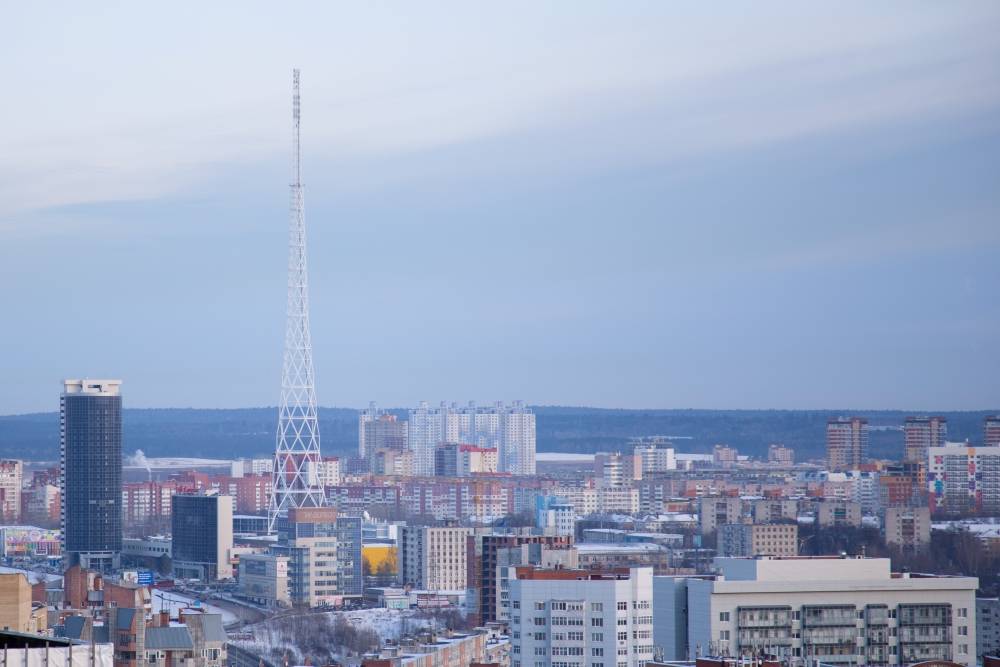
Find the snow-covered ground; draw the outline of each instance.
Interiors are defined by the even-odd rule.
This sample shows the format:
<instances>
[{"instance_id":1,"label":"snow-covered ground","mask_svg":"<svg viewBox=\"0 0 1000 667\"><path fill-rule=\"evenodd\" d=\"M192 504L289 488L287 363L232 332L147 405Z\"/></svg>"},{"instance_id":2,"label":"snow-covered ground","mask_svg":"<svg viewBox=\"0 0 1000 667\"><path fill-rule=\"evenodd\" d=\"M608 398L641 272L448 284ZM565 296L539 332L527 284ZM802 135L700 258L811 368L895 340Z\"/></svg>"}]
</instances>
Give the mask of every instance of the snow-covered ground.
<instances>
[{"instance_id":1,"label":"snow-covered ground","mask_svg":"<svg viewBox=\"0 0 1000 667\"><path fill-rule=\"evenodd\" d=\"M398 640L403 631L411 634L431 625L435 620L415 610L404 610L381 608L339 612L327 612L323 615L328 616L333 623L337 617L342 616L357 629L370 629L375 631L383 643L388 639ZM279 629L281 618L267 620L244 628L243 632L250 634L254 638L235 640L241 647L259 655L270 655L274 649L285 652L297 659L302 659L298 647L294 645L294 638L283 635Z\"/></svg>"},{"instance_id":2,"label":"snow-covered ground","mask_svg":"<svg viewBox=\"0 0 1000 667\"><path fill-rule=\"evenodd\" d=\"M235 622L239 619L231 612L177 593L170 590L153 589L151 593L151 606L154 613L168 608L172 616L176 615L178 610L185 608L192 608L204 611L206 613L213 613L222 614L224 625Z\"/></svg>"},{"instance_id":3,"label":"snow-covered ground","mask_svg":"<svg viewBox=\"0 0 1000 667\"><path fill-rule=\"evenodd\" d=\"M61 575L52 573L38 572L17 568L0 566L0 573L6 574L13 573L22 573L27 575L29 583L35 583L42 580L51 581L58 581L62 579Z\"/></svg>"}]
</instances>

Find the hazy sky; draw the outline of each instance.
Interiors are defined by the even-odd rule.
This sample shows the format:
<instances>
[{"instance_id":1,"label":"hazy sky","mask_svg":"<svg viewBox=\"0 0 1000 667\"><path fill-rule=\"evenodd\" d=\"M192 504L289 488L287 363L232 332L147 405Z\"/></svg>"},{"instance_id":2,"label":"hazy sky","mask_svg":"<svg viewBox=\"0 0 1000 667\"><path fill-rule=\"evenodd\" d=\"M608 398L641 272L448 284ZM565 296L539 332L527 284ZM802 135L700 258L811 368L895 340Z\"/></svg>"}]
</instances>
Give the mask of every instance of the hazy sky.
<instances>
[{"instance_id":1,"label":"hazy sky","mask_svg":"<svg viewBox=\"0 0 1000 667\"><path fill-rule=\"evenodd\" d=\"M318 398L323 405L410 404L419 400L524 399L532 403L644 407L972 409L1000 407L1000 3L988 2L726 3L621 2L482 3L240 3L7 4L0 22L0 414L56 409L61 377L122 377L128 406L229 407L276 404L283 342L292 67L302 68L304 164Z\"/></svg>"}]
</instances>

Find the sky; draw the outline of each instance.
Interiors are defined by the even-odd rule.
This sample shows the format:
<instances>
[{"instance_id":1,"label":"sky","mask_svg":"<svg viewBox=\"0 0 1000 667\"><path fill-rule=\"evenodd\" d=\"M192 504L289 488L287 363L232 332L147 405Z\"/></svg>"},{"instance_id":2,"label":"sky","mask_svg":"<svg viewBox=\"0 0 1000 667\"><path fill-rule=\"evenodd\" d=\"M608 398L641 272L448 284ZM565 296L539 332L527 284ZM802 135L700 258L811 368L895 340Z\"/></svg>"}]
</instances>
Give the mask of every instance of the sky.
<instances>
[{"instance_id":1,"label":"sky","mask_svg":"<svg viewBox=\"0 0 1000 667\"><path fill-rule=\"evenodd\" d=\"M9 5L0 27L0 414L55 410L63 377L122 378L126 407L238 407L276 405L280 391L291 148L291 69L302 70L302 140L318 402L325 406L410 405L420 400L524 400L534 404L656 408L889 408L925 411L1000 408L1000 4L993 2L702 3L516 2L502 3L82 3Z\"/></svg>"}]
</instances>

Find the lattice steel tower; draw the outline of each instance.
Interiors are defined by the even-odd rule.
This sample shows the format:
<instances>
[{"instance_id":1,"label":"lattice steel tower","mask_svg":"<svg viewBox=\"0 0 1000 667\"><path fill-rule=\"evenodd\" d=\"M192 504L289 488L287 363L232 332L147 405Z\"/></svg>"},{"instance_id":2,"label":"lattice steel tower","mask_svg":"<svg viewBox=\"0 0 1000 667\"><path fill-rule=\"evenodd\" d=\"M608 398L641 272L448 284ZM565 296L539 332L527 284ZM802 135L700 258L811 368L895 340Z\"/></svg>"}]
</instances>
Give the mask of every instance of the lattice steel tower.
<instances>
[{"instance_id":1,"label":"lattice steel tower","mask_svg":"<svg viewBox=\"0 0 1000 667\"><path fill-rule=\"evenodd\" d=\"M323 488L317 484L317 466L321 459L309 318L306 242L300 160L300 112L299 69L293 71L293 137L294 149L290 215L286 326L281 396L274 462L273 485L269 506L269 530L274 533L276 521L294 507L316 507L324 504Z\"/></svg>"}]
</instances>

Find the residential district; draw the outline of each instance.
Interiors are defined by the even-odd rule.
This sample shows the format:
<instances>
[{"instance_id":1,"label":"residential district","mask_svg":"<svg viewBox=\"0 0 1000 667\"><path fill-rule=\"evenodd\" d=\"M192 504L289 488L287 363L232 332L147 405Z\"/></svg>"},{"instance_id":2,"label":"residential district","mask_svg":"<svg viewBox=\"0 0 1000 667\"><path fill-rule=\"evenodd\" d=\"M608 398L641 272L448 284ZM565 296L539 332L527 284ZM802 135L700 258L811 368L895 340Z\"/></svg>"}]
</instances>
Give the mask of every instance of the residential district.
<instances>
[{"instance_id":1,"label":"residential district","mask_svg":"<svg viewBox=\"0 0 1000 667\"><path fill-rule=\"evenodd\" d=\"M0 582L3 665L238 667L339 664L372 667L627 667L681 665L993 665L1000 650L1000 416L985 418L981 442L949 442L944 418L914 415L902 424L898 461L873 460L868 456L869 424L863 418L834 418L825 425L826 460L796 462L794 450L776 443L758 460L720 443L711 453L684 453L671 437L652 435L621 442L618 451L588 455L537 455L534 413L522 403L418 405L399 417L373 405L359 414L357 455L323 458L290 436L273 458L228 461L123 459L121 381L66 380L60 398L60 465L13 460L0 461L0 547L4 561Z\"/></svg>"}]
</instances>

